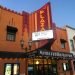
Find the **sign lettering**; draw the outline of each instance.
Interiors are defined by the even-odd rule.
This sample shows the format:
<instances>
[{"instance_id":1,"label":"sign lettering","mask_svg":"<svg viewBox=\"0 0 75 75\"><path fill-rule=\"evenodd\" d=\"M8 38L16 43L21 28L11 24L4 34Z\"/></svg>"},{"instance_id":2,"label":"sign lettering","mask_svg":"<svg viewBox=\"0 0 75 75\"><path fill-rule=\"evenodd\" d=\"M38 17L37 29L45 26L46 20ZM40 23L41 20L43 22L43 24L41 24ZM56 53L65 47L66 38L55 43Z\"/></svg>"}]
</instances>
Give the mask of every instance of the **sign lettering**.
<instances>
[{"instance_id":1,"label":"sign lettering","mask_svg":"<svg viewBox=\"0 0 75 75\"><path fill-rule=\"evenodd\" d=\"M45 17L43 16L44 12L44 10L41 10L40 13L40 23L41 27L40 25L42 31L46 30L45 29L44 27L45 25Z\"/></svg>"},{"instance_id":2,"label":"sign lettering","mask_svg":"<svg viewBox=\"0 0 75 75\"><path fill-rule=\"evenodd\" d=\"M45 51L40 50L40 55L45 56L54 57L58 58L56 57L61 58L66 58L64 59L68 58L72 58L74 56L70 53L57 52Z\"/></svg>"}]
</instances>

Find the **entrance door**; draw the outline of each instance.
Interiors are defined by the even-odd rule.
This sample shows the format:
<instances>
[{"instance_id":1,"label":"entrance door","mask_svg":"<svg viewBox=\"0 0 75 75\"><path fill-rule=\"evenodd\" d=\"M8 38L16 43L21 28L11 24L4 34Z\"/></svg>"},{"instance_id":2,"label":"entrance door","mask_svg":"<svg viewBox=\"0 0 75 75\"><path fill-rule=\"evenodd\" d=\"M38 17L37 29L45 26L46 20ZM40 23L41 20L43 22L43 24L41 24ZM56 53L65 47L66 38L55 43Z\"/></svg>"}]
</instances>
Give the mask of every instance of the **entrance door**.
<instances>
[{"instance_id":1,"label":"entrance door","mask_svg":"<svg viewBox=\"0 0 75 75\"><path fill-rule=\"evenodd\" d=\"M52 64L52 72L53 74L51 75L58 75L57 72L57 65L56 64Z\"/></svg>"},{"instance_id":2,"label":"entrance door","mask_svg":"<svg viewBox=\"0 0 75 75\"><path fill-rule=\"evenodd\" d=\"M57 75L57 68L56 64L51 65L53 64L39 64L37 65L29 65L28 68L28 75Z\"/></svg>"},{"instance_id":3,"label":"entrance door","mask_svg":"<svg viewBox=\"0 0 75 75\"><path fill-rule=\"evenodd\" d=\"M33 65L28 65L28 75L34 75Z\"/></svg>"}]
</instances>

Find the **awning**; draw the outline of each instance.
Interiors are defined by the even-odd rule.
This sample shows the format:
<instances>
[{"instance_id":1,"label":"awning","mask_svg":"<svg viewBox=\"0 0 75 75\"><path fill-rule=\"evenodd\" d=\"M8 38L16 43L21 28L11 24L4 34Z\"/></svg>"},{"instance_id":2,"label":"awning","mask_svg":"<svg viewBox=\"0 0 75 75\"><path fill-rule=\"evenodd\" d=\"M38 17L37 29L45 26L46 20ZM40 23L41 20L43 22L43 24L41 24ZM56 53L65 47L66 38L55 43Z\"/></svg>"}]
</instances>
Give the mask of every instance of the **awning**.
<instances>
[{"instance_id":1,"label":"awning","mask_svg":"<svg viewBox=\"0 0 75 75\"><path fill-rule=\"evenodd\" d=\"M26 56L24 52L10 52L4 51L0 51L0 58L25 58Z\"/></svg>"},{"instance_id":2,"label":"awning","mask_svg":"<svg viewBox=\"0 0 75 75\"><path fill-rule=\"evenodd\" d=\"M8 26L7 25L7 30L8 32L12 32L16 33L18 30L16 27Z\"/></svg>"},{"instance_id":3,"label":"awning","mask_svg":"<svg viewBox=\"0 0 75 75\"><path fill-rule=\"evenodd\" d=\"M23 52L10 52L0 51L0 58L46 58L59 59L65 59L69 60L70 59L74 59L74 57L72 53L59 52L55 51L43 50L39 49L41 50L36 50L25 53Z\"/></svg>"},{"instance_id":4,"label":"awning","mask_svg":"<svg viewBox=\"0 0 75 75\"><path fill-rule=\"evenodd\" d=\"M72 53L68 53L55 51L43 50L39 49L41 50L35 50L27 53L27 57L30 58L46 58L59 59L73 59L73 54Z\"/></svg>"}]
</instances>

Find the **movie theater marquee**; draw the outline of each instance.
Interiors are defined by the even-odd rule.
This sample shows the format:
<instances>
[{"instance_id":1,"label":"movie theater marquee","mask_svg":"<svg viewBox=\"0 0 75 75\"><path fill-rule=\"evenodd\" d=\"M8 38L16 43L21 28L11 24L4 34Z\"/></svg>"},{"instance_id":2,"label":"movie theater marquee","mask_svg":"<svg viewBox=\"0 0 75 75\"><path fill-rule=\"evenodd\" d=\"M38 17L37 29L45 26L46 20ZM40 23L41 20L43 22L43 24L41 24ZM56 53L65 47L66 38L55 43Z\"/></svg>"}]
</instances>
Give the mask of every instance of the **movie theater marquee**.
<instances>
[{"instance_id":1,"label":"movie theater marquee","mask_svg":"<svg viewBox=\"0 0 75 75\"><path fill-rule=\"evenodd\" d=\"M45 31L33 32L32 35L32 41L42 40L47 39L52 39L53 37L53 30L45 30Z\"/></svg>"}]
</instances>

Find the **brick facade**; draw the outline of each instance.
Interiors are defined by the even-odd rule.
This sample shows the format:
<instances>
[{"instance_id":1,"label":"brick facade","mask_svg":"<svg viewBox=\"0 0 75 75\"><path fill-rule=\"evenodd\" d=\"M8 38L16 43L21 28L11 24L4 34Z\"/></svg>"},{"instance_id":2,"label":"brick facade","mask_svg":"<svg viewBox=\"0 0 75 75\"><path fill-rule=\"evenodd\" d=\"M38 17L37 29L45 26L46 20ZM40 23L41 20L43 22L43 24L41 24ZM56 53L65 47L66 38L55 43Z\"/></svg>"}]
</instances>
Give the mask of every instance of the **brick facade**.
<instances>
[{"instance_id":1,"label":"brick facade","mask_svg":"<svg viewBox=\"0 0 75 75\"><path fill-rule=\"evenodd\" d=\"M6 52L23 52L21 53L25 52L22 48L21 50L20 41L22 39L24 39L25 43L25 46L23 46L28 48L28 40L31 40L32 36L32 32L38 31L39 30L38 23L36 14L41 10L42 12L42 8L45 7L47 6L47 12L46 14L47 16L46 21L48 21L47 24L49 25L43 27L46 27L46 29L53 29L54 31L54 37L51 41L50 39L51 43L49 44L50 48L48 48L49 50L54 51L60 52L69 53L69 47L67 39L67 34L65 29L57 28L59 27L54 26L52 22L52 18L50 4L48 3L48 7L47 5L47 4L37 11L30 14L26 12L24 12L21 14L9 9L5 8L1 6L0 7L0 32L1 30L0 35L0 53L1 51ZM0 68L1 72L0 70L0 75L4 75L5 67L4 65L7 63L13 64L18 63L20 64L19 75L27 75L28 73L28 65L29 61L28 63L29 59L28 61L27 58L17 58L16 56L14 59L12 55L12 58L6 58L8 57L0 58L0 66L1 66ZM48 60L52 61L50 60L57 61L55 62L57 66L57 74L60 75L64 75L65 72L65 75L71 75L70 72L70 70L66 71L63 71L63 67L62 64L65 63L66 63L70 60L66 59L68 60L62 59L52 59L52 57ZM6 39L7 35L7 26L9 26L13 28L13 27L17 29L16 36L16 37L15 41L9 41ZM38 42L32 42L32 46L31 51L35 50L42 47L43 46L49 42L48 40L43 40L42 42L42 40ZM61 48L61 40L63 42L64 40L65 44L65 48ZM46 60L45 58L44 60ZM35 59L36 61L36 58Z\"/></svg>"}]
</instances>

